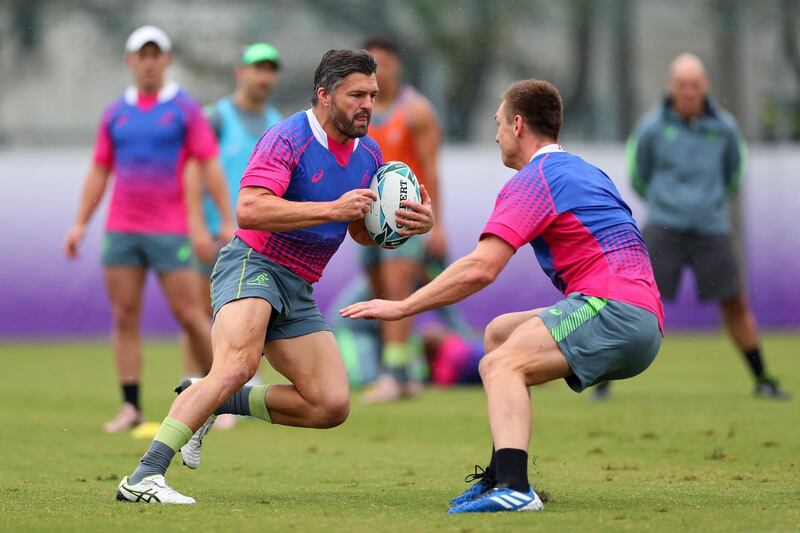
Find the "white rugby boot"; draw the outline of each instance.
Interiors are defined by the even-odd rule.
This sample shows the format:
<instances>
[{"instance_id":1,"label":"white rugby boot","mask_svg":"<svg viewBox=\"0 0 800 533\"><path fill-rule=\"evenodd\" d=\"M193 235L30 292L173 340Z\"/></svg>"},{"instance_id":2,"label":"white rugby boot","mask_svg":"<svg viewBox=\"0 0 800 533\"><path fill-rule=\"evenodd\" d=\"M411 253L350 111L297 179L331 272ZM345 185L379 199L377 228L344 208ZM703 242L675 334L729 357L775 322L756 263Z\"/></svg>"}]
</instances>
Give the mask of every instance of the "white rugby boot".
<instances>
[{"instance_id":1,"label":"white rugby boot","mask_svg":"<svg viewBox=\"0 0 800 533\"><path fill-rule=\"evenodd\" d=\"M188 442L180 449L180 454L184 465L191 469L197 469L200 463L201 457L203 439L213 426L217 415L211 414L208 418L192 436ZM179 395L202 378L186 378L173 390Z\"/></svg>"},{"instance_id":2,"label":"white rugby boot","mask_svg":"<svg viewBox=\"0 0 800 533\"><path fill-rule=\"evenodd\" d=\"M136 484L129 484L127 475L120 481L116 495L118 501L141 503L182 504L196 504L196 499L183 495L168 486L163 475L153 475L145 478Z\"/></svg>"},{"instance_id":3,"label":"white rugby boot","mask_svg":"<svg viewBox=\"0 0 800 533\"><path fill-rule=\"evenodd\" d=\"M184 446L180 448L180 454L184 465L191 469L197 469L200 464L203 439L214 425L216 415L212 414L208 418L199 429L195 432L191 438Z\"/></svg>"}]
</instances>

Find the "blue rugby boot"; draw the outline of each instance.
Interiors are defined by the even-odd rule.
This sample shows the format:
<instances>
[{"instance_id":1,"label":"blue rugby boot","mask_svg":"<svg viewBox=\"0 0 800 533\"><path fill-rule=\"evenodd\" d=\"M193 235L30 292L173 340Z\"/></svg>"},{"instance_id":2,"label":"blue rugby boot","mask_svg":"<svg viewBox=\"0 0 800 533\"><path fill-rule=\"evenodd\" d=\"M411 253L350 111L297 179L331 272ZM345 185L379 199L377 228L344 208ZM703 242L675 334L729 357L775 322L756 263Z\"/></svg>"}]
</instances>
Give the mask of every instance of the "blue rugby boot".
<instances>
[{"instance_id":1,"label":"blue rugby boot","mask_svg":"<svg viewBox=\"0 0 800 533\"><path fill-rule=\"evenodd\" d=\"M494 479L489 478L487 471L478 465L475 465L473 473L466 476L464 481L468 483L478 480L461 494L450 501L450 508L474 499L489 491L493 487L495 483Z\"/></svg>"},{"instance_id":2,"label":"blue rugby boot","mask_svg":"<svg viewBox=\"0 0 800 533\"><path fill-rule=\"evenodd\" d=\"M543 509L543 503L530 484L528 493L523 493L512 489L504 485L500 485L490 490L477 498L465 502L449 509L448 514L487 512L504 512L537 511Z\"/></svg>"}]
</instances>

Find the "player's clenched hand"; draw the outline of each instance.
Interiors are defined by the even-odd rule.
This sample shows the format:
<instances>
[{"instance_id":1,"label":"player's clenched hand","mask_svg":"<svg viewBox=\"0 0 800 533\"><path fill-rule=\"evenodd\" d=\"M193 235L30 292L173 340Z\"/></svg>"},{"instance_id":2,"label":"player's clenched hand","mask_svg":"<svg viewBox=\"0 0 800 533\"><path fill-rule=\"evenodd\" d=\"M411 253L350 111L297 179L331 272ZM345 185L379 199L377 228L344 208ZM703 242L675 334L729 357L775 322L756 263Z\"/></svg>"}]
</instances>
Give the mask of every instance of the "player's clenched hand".
<instances>
[{"instance_id":1,"label":"player's clenched hand","mask_svg":"<svg viewBox=\"0 0 800 533\"><path fill-rule=\"evenodd\" d=\"M399 231L399 234L405 236L410 235L423 234L429 232L433 227L435 223L435 219L432 208L431 200L424 185L420 185L421 199L421 203L406 201L400 203L401 208L395 212L396 221L398 225L402 225L403 229Z\"/></svg>"},{"instance_id":2,"label":"player's clenched hand","mask_svg":"<svg viewBox=\"0 0 800 533\"><path fill-rule=\"evenodd\" d=\"M218 240L225 244L229 242L234 238L236 229L232 223L222 223L218 236Z\"/></svg>"},{"instance_id":3,"label":"player's clenched hand","mask_svg":"<svg viewBox=\"0 0 800 533\"><path fill-rule=\"evenodd\" d=\"M356 189L347 192L338 199L332 203L332 217L334 221L351 222L363 218L365 214L369 211L372 202L377 200L377 196L369 189Z\"/></svg>"},{"instance_id":4,"label":"player's clenched hand","mask_svg":"<svg viewBox=\"0 0 800 533\"><path fill-rule=\"evenodd\" d=\"M64 248L66 256L71 259L78 257L78 248L83 239L85 232L85 225L81 224L74 224L66 236Z\"/></svg>"},{"instance_id":5,"label":"player's clenched hand","mask_svg":"<svg viewBox=\"0 0 800 533\"><path fill-rule=\"evenodd\" d=\"M204 263L211 263L215 258L215 248L214 241L210 233L206 230L198 230L200 229L191 231L190 240L195 253L198 259Z\"/></svg>"},{"instance_id":6,"label":"player's clenched hand","mask_svg":"<svg viewBox=\"0 0 800 533\"><path fill-rule=\"evenodd\" d=\"M358 302L342 309L339 311L341 316L353 319L379 319L392 321L402 319L405 315L402 310L402 302L376 299L363 302Z\"/></svg>"}]
</instances>

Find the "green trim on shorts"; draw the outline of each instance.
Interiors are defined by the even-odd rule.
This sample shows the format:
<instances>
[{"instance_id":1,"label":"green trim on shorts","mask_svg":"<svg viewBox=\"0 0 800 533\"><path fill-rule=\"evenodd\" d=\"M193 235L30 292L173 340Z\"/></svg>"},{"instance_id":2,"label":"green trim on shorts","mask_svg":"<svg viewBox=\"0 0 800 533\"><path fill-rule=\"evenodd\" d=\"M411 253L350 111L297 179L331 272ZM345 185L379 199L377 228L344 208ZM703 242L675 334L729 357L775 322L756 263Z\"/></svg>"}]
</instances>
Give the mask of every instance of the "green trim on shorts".
<instances>
[{"instance_id":1,"label":"green trim on shorts","mask_svg":"<svg viewBox=\"0 0 800 533\"><path fill-rule=\"evenodd\" d=\"M245 275L245 271L246 265L252 253L253 249L251 247L243 261L240 279L238 285L236 299L239 299L241 295L242 286Z\"/></svg>"},{"instance_id":2,"label":"green trim on shorts","mask_svg":"<svg viewBox=\"0 0 800 533\"><path fill-rule=\"evenodd\" d=\"M594 297L589 297L586 303L568 315L555 327L551 330L551 334L556 342L561 342L581 325L592 318L598 315L601 309L605 307L608 301L607 299ZM561 311L554 308L547 310L552 314L557 314Z\"/></svg>"},{"instance_id":3,"label":"green trim on shorts","mask_svg":"<svg viewBox=\"0 0 800 533\"><path fill-rule=\"evenodd\" d=\"M212 308L214 308L215 294L214 287L215 279L215 275L218 263L218 258L214 264L210 277L209 276L210 282L209 288L210 294L210 301Z\"/></svg>"}]
</instances>

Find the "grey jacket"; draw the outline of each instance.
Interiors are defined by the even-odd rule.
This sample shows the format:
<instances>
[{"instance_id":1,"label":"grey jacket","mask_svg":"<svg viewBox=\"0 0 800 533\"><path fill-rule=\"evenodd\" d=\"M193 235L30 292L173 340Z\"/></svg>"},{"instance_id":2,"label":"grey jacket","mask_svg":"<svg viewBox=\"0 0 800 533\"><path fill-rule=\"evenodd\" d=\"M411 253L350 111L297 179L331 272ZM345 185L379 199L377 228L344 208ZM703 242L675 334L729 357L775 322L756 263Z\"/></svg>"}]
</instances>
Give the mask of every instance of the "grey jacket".
<instances>
[{"instance_id":1,"label":"grey jacket","mask_svg":"<svg viewBox=\"0 0 800 533\"><path fill-rule=\"evenodd\" d=\"M745 160L746 149L734 118L717 104L712 97L706 96L706 114L688 123L676 114L668 97L640 120L629 139L626 147L634 189L648 202L648 222L674 230L694 232L706 235L718 235L730 232L730 197L738 188Z\"/></svg>"}]
</instances>

